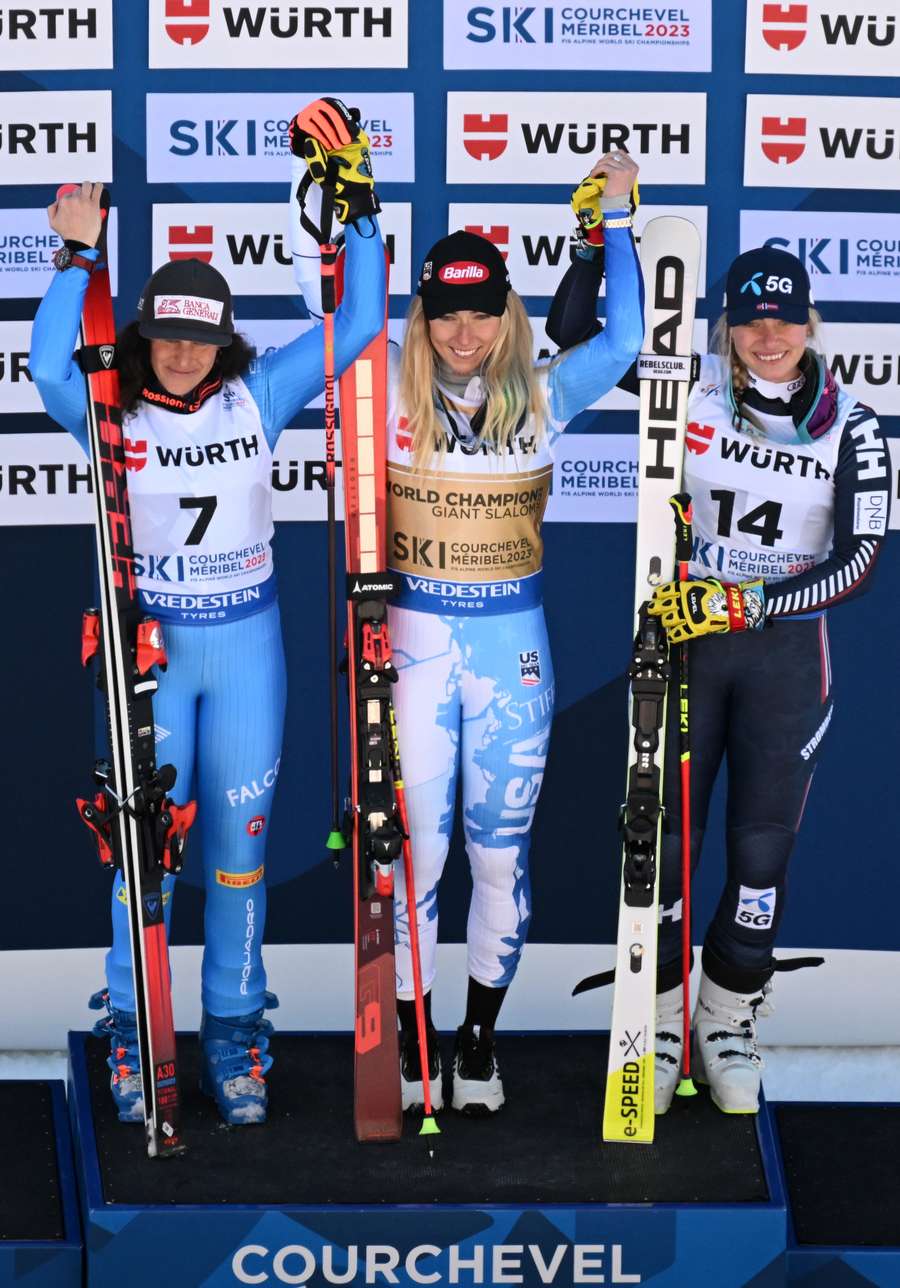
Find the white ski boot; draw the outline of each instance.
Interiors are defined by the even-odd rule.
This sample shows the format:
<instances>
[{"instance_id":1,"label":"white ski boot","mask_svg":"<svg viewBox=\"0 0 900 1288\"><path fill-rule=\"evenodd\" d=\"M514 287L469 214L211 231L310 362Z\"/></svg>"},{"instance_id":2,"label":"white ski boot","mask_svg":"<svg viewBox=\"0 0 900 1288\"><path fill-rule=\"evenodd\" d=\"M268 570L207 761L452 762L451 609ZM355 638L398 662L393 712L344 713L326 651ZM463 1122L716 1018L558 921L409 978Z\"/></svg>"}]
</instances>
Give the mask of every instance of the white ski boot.
<instances>
[{"instance_id":1,"label":"white ski boot","mask_svg":"<svg viewBox=\"0 0 900 1288\"><path fill-rule=\"evenodd\" d=\"M709 1084L712 1100L722 1112L736 1114L756 1113L764 1062L757 1049L756 1017L770 1015L773 1008L766 1000L773 987L770 980L756 993L740 994L717 986L704 973L701 977L700 991L694 1017L694 1073L698 1081Z\"/></svg>"},{"instance_id":2,"label":"white ski boot","mask_svg":"<svg viewBox=\"0 0 900 1288\"><path fill-rule=\"evenodd\" d=\"M669 1110L680 1077L683 1047L683 985L679 984L656 997L654 1107L656 1115L663 1115Z\"/></svg>"}]
</instances>

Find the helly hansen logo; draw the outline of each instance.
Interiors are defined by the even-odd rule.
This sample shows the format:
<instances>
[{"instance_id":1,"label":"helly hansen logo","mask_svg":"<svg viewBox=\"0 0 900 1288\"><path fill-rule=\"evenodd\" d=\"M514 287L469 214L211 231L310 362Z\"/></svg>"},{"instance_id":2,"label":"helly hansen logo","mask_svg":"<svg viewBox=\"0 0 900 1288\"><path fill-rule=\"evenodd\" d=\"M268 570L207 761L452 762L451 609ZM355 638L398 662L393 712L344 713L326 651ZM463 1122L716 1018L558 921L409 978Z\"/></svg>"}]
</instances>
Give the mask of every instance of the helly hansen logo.
<instances>
[{"instance_id":1,"label":"helly hansen logo","mask_svg":"<svg viewBox=\"0 0 900 1288\"><path fill-rule=\"evenodd\" d=\"M885 445L878 432L874 421L868 418L853 426L852 421L848 421L849 432L856 445L856 456L858 464L857 476L859 480L884 480L887 476L887 461Z\"/></svg>"}]
</instances>

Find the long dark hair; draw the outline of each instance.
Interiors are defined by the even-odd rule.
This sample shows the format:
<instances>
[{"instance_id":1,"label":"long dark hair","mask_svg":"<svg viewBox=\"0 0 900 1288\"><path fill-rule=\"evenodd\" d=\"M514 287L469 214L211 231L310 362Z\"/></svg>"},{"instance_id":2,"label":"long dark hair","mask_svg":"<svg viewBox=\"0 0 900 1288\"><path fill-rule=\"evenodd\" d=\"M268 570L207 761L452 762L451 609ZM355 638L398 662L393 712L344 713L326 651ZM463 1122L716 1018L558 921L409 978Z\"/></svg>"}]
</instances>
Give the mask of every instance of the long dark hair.
<instances>
[{"instance_id":1,"label":"long dark hair","mask_svg":"<svg viewBox=\"0 0 900 1288\"><path fill-rule=\"evenodd\" d=\"M150 360L150 342L139 334L139 322L135 320L125 326L118 334L116 344L117 365L119 370L121 407L123 412L130 413L136 409L143 387L155 379ZM220 348L213 370L226 380L245 374L256 355L256 350L240 334L234 333L231 345Z\"/></svg>"}]
</instances>

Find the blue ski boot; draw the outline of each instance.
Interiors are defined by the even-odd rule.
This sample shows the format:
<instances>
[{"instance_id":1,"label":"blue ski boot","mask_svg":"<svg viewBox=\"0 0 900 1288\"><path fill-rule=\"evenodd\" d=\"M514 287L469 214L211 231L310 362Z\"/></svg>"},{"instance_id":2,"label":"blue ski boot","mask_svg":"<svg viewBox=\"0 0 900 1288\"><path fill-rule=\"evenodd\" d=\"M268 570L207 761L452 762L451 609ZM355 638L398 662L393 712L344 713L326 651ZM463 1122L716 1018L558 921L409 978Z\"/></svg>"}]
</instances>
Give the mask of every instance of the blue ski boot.
<instances>
[{"instance_id":1,"label":"blue ski boot","mask_svg":"<svg viewBox=\"0 0 900 1288\"><path fill-rule=\"evenodd\" d=\"M204 1011L200 1032L202 1066L200 1088L203 1093L215 1098L221 1116L228 1125L244 1125L266 1122L268 1089L264 1077L274 1062L268 1053L269 1037L273 1030L272 1022L263 1019L263 1011L278 1007L278 998L266 992L264 1007L246 1015L234 1017L218 1017Z\"/></svg>"},{"instance_id":2,"label":"blue ski boot","mask_svg":"<svg viewBox=\"0 0 900 1288\"><path fill-rule=\"evenodd\" d=\"M107 1014L95 1023L92 1035L110 1039L110 1053L107 1063L112 1071L110 1083L112 1096L121 1122L144 1122L144 1110L136 1018L134 1013L119 1010L111 1006L108 990L102 989L90 997L89 1006L92 1010L105 1009Z\"/></svg>"}]
</instances>

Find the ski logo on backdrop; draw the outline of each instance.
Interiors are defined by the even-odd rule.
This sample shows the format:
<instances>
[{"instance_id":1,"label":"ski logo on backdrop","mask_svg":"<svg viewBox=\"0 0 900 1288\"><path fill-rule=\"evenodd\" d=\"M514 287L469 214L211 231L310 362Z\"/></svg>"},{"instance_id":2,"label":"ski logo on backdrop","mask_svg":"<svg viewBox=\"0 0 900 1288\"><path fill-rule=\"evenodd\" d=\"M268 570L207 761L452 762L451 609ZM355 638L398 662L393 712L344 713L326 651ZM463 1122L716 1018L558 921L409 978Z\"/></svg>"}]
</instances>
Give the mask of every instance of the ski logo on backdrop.
<instances>
[{"instance_id":1,"label":"ski logo on backdrop","mask_svg":"<svg viewBox=\"0 0 900 1288\"><path fill-rule=\"evenodd\" d=\"M807 122L805 117L792 117L762 116L761 146L764 157L776 164L791 164L797 161L805 151Z\"/></svg>"},{"instance_id":2,"label":"ski logo on backdrop","mask_svg":"<svg viewBox=\"0 0 900 1288\"><path fill-rule=\"evenodd\" d=\"M519 653L520 680L523 686L537 686L541 680L541 670L539 649Z\"/></svg>"},{"instance_id":3,"label":"ski logo on backdrop","mask_svg":"<svg viewBox=\"0 0 900 1288\"><path fill-rule=\"evenodd\" d=\"M689 422L686 428L686 449L694 455L703 455L709 450L714 434L714 426L694 422Z\"/></svg>"},{"instance_id":4,"label":"ski logo on backdrop","mask_svg":"<svg viewBox=\"0 0 900 1288\"><path fill-rule=\"evenodd\" d=\"M776 51L789 52L798 48L806 38L807 32L808 6L804 4L784 4L768 3L763 5L763 18L762 35L767 45Z\"/></svg>"},{"instance_id":5,"label":"ski logo on backdrop","mask_svg":"<svg viewBox=\"0 0 900 1288\"><path fill-rule=\"evenodd\" d=\"M265 823L265 815L257 815L250 819L246 828L247 833L251 836L258 836L263 830Z\"/></svg>"},{"instance_id":6,"label":"ski logo on backdrop","mask_svg":"<svg viewBox=\"0 0 900 1288\"><path fill-rule=\"evenodd\" d=\"M176 45L187 46L198 44L207 36L210 28L210 0L165 0L165 32Z\"/></svg>"},{"instance_id":7,"label":"ski logo on backdrop","mask_svg":"<svg viewBox=\"0 0 900 1288\"><path fill-rule=\"evenodd\" d=\"M509 117L504 113L497 113L487 116L471 113L463 113L463 142L466 152L475 160L495 160L505 152L508 144Z\"/></svg>"},{"instance_id":8,"label":"ski logo on backdrop","mask_svg":"<svg viewBox=\"0 0 900 1288\"><path fill-rule=\"evenodd\" d=\"M741 885L735 921L739 924L753 930L767 930L772 927L775 913L776 901L776 891L774 887L763 889L755 889Z\"/></svg>"}]
</instances>

